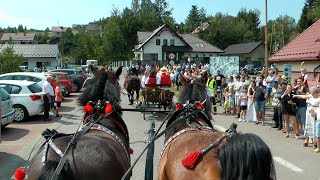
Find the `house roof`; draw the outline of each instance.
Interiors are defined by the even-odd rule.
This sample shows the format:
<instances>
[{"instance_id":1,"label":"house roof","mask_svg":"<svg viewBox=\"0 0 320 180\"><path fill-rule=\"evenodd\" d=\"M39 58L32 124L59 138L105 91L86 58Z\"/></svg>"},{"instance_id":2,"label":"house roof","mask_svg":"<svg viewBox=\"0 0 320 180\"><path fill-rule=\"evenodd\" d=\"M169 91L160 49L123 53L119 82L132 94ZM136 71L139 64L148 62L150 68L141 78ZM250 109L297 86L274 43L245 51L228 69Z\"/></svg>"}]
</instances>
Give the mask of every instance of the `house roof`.
<instances>
[{"instance_id":1,"label":"house roof","mask_svg":"<svg viewBox=\"0 0 320 180\"><path fill-rule=\"evenodd\" d=\"M59 53L58 46L57 44L16 44L14 45L13 46L13 50L14 50L16 54L22 55L24 57L57 57L58 53ZM1 44L0 47L0 51L1 51L6 48L12 46L8 44Z\"/></svg>"},{"instance_id":2,"label":"house roof","mask_svg":"<svg viewBox=\"0 0 320 180\"><path fill-rule=\"evenodd\" d=\"M173 33L183 42L184 42L187 47L193 52L211 52L220 53L224 52L220 49L190 34L178 34L169 27L169 26L165 24L156 29L152 32L141 32L139 31L137 32L139 45L134 47L137 50L144 46L144 45L164 28L166 27Z\"/></svg>"},{"instance_id":3,"label":"house roof","mask_svg":"<svg viewBox=\"0 0 320 180\"><path fill-rule=\"evenodd\" d=\"M254 42L238 44L234 44L227 47L224 51L225 53L221 54L224 55L229 55L244 54L248 54L250 53L255 49L261 44L264 43L260 41L258 42Z\"/></svg>"},{"instance_id":4,"label":"house roof","mask_svg":"<svg viewBox=\"0 0 320 180\"><path fill-rule=\"evenodd\" d=\"M51 31L52 32L56 32L57 33L62 32L66 32L67 28L68 27L58 26L52 26Z\"/></svg>"},{"instance_id":5,"label":"house roof","mask_svg":"<svg viewBox=\"0 0 320 180\"><path fill-rule=\"evenodd\" d=\"M272 56L269 59L270 62L285 61L297 61L320 60L320 19L313 24L305 30L299 35L290 42L284 47Z\"/></svg>"},{"instance_id":6,"label":"house roof","mask_svg":"<svg viewBox=\"0 0 320 180\"><path fill-rule=\"evenodd\" d=\"M36 33L4 33L1 39L1 41L9 41L10 39L10 38L14 41L31 41L35 39Z\"/></svg>"}]
</instances>

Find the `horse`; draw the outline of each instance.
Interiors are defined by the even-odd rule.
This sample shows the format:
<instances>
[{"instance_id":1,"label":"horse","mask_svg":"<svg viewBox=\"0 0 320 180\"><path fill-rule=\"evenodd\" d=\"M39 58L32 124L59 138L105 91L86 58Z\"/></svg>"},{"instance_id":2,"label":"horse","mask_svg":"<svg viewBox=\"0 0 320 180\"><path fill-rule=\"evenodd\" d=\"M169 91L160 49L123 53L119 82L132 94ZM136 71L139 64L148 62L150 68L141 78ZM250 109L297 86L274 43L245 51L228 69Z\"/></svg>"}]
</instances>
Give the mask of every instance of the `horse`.
<instances>
[{"instance_id":1,"label":"horse","mask_svg":"<svg viewBox=\"0 0 320 180\"><path fill-rule=\"evenodd\" d=\"M211 120L211 104L206 94L205 84L207 80L206 72L202 77L191 81L187 81L182 77L179 78L182 85L182 91L179 98L179 103L176 104L176 111L171 113L166 126L167 128L173 125L173 127L167 130L165 134L165 144L161 153L158 169L158 180L197 179L232 180L234 179L243 180L265 180L276 179L273 161L271 151L262 139L256 135L248 133L246 134L237 133L234 127L229 129L228 132L220 132L212 128ZM191 117L182 120L176 120L187 116Z\"/></svg>"},{"instance_id":2,"label":"horse","mask_svg":"<svg viewBox=\"0 0 320 180\"><path fill-rule=\"evenodd\" d=\"M128 93L127 93L129 100L129 105L132 105L134 100L134 93L136 93L136 102L138 102L139 98L140 86L141 82L139 76L133 73L129 73L125 78L124 87Z\"/></svg>"},{"instance_id":3,"label":"horse","mask_svg":"<svg viewBox=\"0 0 320 180\"><path fill-rule=\"evenodd\" d=\"M122 71L122 66L116 72L106 71L99 72L92 85L86 88L80 96L78 100L79 104L84 107L85 112L84 121L94 125L75 142L68 154L63 154L67 147L73 136L57 133L53 130L47 130L46 134L52 134L49 139L53 144L45 144L39 153L34 158L29 170L28 179L35 180L35 179L44 180L49 180L53 175L61 159L66 155L66 160L57 179L62 180L83 180L90 179L101 180L106 179L116 180L120 179L131 165L130 158L129 135L127 127L121 116L120 106L120 89L118 79ZM106 101L106 105L102 104Z\"/></svg>"}]
</instances>

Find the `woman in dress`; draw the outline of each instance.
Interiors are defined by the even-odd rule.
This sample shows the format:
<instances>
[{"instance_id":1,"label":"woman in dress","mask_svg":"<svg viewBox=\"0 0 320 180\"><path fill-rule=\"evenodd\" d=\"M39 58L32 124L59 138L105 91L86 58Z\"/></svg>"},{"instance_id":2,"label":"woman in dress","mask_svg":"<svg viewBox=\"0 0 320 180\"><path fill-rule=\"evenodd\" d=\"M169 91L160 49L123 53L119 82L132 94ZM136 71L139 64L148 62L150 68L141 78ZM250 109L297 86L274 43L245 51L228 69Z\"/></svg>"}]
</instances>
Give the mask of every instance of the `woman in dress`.
<instances>
[{"instance_id":1,"label":"woman in dress","mask_svg":"<svg viewBox=\"0 0 320 180\"><path fill-rule=\"evenodd\" d=\"M253 98L254 91L256 83L253 79L250 83L248 90L248 101L247 110L247 114L246 118L247 122L254 121L254 123L257 119L256 118L256 112L254 107Z\"/></svg>"},{"instance_id":2,"label":"woman in dress","mask_svg":"<svg viewBox=\"0 0 320 180\"><path fill-rule=\"evenodd\" d=\"M312 141L316 139L315 136L315 113L316 107L319 107L320 103L320 100L319 89L315 87L312 87L310 91L311 94L303 95L295 95L293 96L299 98L303 99L307 99L308 104L306 114L306 119L304 135L305 137L306 138L304 143L303 146L308 146L309 138L313 139L312 140ZM316 142L314 145L315 149L317 146Z\"/></svg>"}]
</instances>

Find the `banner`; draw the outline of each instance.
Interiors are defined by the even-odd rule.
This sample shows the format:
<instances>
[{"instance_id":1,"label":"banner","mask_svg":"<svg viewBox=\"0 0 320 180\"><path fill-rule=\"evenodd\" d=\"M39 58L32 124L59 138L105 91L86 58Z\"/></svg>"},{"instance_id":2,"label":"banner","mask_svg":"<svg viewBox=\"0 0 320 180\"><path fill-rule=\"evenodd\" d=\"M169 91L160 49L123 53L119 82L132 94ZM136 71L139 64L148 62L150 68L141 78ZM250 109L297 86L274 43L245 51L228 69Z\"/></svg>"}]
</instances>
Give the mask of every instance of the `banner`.
<instances>
[{"instance_id":1,"label":"banner","mask_svg":"<svg viewBox=\"0 0 320 180\"><path fill-rule=\"evenodd\" d=\"M284 75L286 76L287 80L288 83L291 84L291 64L284 64Z\"/></svg>"},{"instance_id":2,"label":"banner","mask_svg":"<svg viewBox=\"0 0 320 180\"><path fill-rule=\"evenodd\" d=\"M213 75L217 74L217 70L220 70L221 74L225 76L226 78L231 75L235 77L238 73L239 75L239 57L237 56L217 56L215 57L210 57L210 73Z\"/></svg>"}]
</instances>

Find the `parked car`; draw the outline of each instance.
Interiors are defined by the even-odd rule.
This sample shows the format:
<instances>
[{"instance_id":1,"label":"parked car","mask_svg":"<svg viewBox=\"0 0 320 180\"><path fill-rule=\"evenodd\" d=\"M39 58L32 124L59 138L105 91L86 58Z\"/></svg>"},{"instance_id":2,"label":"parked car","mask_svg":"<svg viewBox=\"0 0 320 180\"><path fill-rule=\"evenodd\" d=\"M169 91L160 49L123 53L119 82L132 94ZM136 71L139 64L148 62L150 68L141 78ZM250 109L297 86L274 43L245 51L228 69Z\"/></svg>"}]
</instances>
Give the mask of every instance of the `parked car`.
<instances>
[{"instance_id":1,"label":"parked car","mask_svg":"<svg viewBox=\"0 0 320 180\"><path fill-rule=\"evenodd\" d=\"M67 96L71 94L70 93L74 92L74 86L75 86L73 82L67 74L62 72L49 72L44 74L46 75L45 76L53 76L52 85L55 89L56 85L56 80L59 80L61 85L61 88L65 88L64 92L63 90L62 92L63 96Z\"/></svg>"},{"instance_id":2,"label":"parked car","mask_svg":"<svg viewBox=\"0 0 320 180\"><path fill-rule=\"evenodd\" d=\"M0 87L7 91L11 96L13 101L13 107L15 112L14 119L16 121L21 121L25 120L30 116L36 115L42 113L43 113L43 102L42 95L43 97L42 89L39 84L30 81L8 80L0 80Z\"/></svg>"},{"instance_id":3,"label":"parked car","mask_svg":"<svg viewBox=\"0 0 320 180\"><path fill-rule=\"evenodd\" d=\"M46 80L46 76L42 73L28 72L15 72L13 73L8 73L0 75L0 80L15 80L26 81L30 81L35 82L40 85L41 88L43 84ZM62 95L63 94L67 94L67 89L65 86L61 86ZM55 87L55 81L54 79L52 85L54 89Z\"/></svg>"},{"instance_id":4,"label":"parked car","mask_svg":"<svg viewBox=\"0 0 320 180\"><path fill-rule=\"evenodd\" d=\"M76 92L80 91L80 90L82 87L84 83L87 78L87 77L86 73L81 70L71 69L56 69L51 72L62 72L67 73L70 78L72 79L75 86L74 87L74 91Z\"/></svg>"},{"instance_id":5,"label":"parked car","mask_svg":"<svg viewBox=\"0 0 320 180\"><path fill-rule=\"evenodd\" d=\"M1 125L1 129L3 129L8 125L13 122L14 118L15 111L14 110L13 106L13 102L12 98L9 93L5 90L1 88L0 87L1 104L1 114L2 120Z\"/></svg>"},{"instance_id":6,"label":"parked car","mask_svg":"<svg viewBox=\"0 0 320 180\"><path fill-rule=\"evenodd\" d=\"M26 72L26 71L29 72L31 71L30 67L29 69L28 66L19 66L20 70Z\"/></svg>"}]
</instances>

